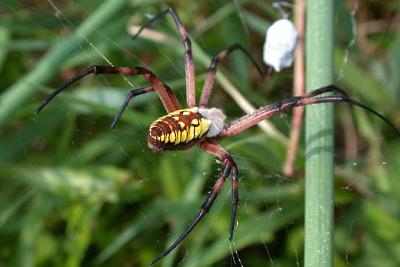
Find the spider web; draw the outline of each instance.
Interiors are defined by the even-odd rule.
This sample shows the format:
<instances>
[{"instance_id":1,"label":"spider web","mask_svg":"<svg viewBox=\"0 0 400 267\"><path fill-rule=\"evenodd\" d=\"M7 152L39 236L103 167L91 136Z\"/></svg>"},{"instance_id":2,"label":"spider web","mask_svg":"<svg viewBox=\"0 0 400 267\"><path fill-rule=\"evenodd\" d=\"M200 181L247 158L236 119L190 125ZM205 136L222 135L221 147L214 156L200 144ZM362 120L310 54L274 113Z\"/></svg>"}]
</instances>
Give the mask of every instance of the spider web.
<instances>
[{"instance_id":1,"label":"spider web","mask_svg":"<svg viewBox=\"0 0 400 267\"><path fill-rule=\"evenodd\" d=\"M28 202L36 196L35 205L47 207L36 209L44 213L40 225L45 234L29 235L28 226L21 229L21 245L25 237L40 237L36 244L53 244L57 239L48 235L61 235L67 249L56 248L71 261L80 256L82 265L106 265L120 255L137 253L141 258L123 257L138 264L145 263L175 238L191 220L222 167L222 163L196 150L168 153L156 155L150 152L146 144L147 124L164 113L156 95L145 96L135 99L115 130L109 130L111 118L130 89L143 86L143 79L122 76L110 77L105 75L86 78L52 102L47 112L63 118L54 122L53 130L57 133L37 137L31 145L26 143L23 128L14 130L17 144L23 148L15 158L17 168L9 170L11 178L21 182L9 182L6 186L16 193L6 195L18 200L11 210L21 212L21 207L29 207ZM260 264L271 266L301 266L303 249L299 243L302 233L302 216L296 214L292 201L302 189L302 182L283 176L279 165L286 152L278 142L257 129L252 129L239 137L221 142L232 152L241 172L239 213L236 230L237 238L230 244L227 239L230 211L230 184L229 179L210 212L181 246L177 255L167 257L164 264L172 267L175 260L181 266L201 266L202 257L216 257L218 263L233 266L256 266ZM46 85L45 92L76 74L86 63L113 66L127 65L144 66L154 70L171 85L180 100L184 100L184 78L182 48L176 49L167 44L141 39L134 42L116 36L115 31L106 25L89 36L82 35L84 42L77 47L56 81ZM346 162L344 152L338 152L339 170L342 198L363 199L365 195L372 197L389 186L398 187L400 169L396 160L397 151L381 139L394 138L392 133L377 138L369 137L374 131L366 121L370 118L356 112L359 122L349 122L358 129L360 124L364 139L369 140L356 147L356 154L373 153L381 164L372 176L374 186L364 179L369 176L359 169L367 165L368 157L356 157ZM267 12L239 0L232 2L211 1L210 9L195 17L201 22L192 23L191 37L211 56L234 41L230 33L235 27L241 29L237 36L247 40L264 38L259 34L254 36L255 19L268 17ZM43 12L40 17L28 18L29 22L54 36L67 35L77 31L81 22L93 12L93 7L84 2L71 3L48 0L46 6L0 3L7 12L31 11ZM283 99L290 95L290 91L276 93L268 84L283 86L276 77L264 83L242 72L253 67L240 55L233 54L233 60L222 64L220 69L243 94L249 97L249 101L259 106L264 105L267 92L274 99ZM359 223L356 218L361 211L355 202L346 202L355 213L342 211L339 215L345 221L339 227L339 239L343 234L344 257L346 264L353 264L355 235ZM338 82L346 80L352 55L356 53L358 28L357 21L361 3L355 0L349 11L351 30L348 36L337 77ZM127 24L109 24L114 27L126 28L129 24L142 25L144 21L162 9L148 4L138 3L128 12L123 12ZM156 22L153 31L167 34L175 43L181 44L170 17ZM227 106L226 111L232 112L231 119L243 113L236 105L229 105L230 99L219 87L211 104ZM290 119L286 114L272 120L286 135L290 129ZM197 88L201 87L206 69L194 55L198 81ZM283 227L269 228L253 233L259 224L287 222ZM187 14L178 13L184 22L189 22L194 5L180 9ZM377 175L389 172L389 185L379 181ZM240 14L221 23L224 12L235 14L236 10ZM26 251L19 249L18 256L32 261ZM222 41L215 37L214 27L218 27L223 36ZM73 235L86 236L93 238L89 244ZM27 212L22 218L35 222L35 216ZM229 250L230 257L219 257L217 252ZM381 144L389 153L380 160ZM60 217L48 215L56 209L62 210ZM28 180L29 172L39 166L32 174L40 178ZM286 248L287 264L282 256L281 247ZM387 206L393 204L390 200L379 198ZM23 55L13 52L12 57L23 59ZM37 159L27 160L33 150ZM80 16L73 15L71 8L80 11ZM39 116L33 123L41 126ZM379 74L379 65L371 65ZM276 76L290 76L290 71ZM224 237L215 241L213 235ZM259 195L271 198L260 200ZM58 140L68 143L56 145ZM357 181L349 180L355 174ZM214 25L213 20L220 22Z\"/></svg>"}]
</instances>

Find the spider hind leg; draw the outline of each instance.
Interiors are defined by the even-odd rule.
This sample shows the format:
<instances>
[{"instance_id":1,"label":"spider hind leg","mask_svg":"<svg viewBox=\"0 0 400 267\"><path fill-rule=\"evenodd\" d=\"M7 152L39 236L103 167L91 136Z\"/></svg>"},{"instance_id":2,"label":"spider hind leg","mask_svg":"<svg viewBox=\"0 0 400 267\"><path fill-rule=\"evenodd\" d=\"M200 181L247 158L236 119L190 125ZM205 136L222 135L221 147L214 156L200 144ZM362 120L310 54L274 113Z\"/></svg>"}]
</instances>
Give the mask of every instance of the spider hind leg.
<instances>
[{"instance_id":1,"label":"spider hind leg","mask_svg":"<svg viewBox=\"0 0 400 267\"><path fill-rule=\"evenodd\" d=\"M203 150L216 156L224 162L224 166L223 170L220 174L214 185L212 190L209 192L207 197L201 206L201 207L194 220L179 237L176 241L165 250L161 254L151 261L150 266L154 265L154 264L167 255L177 247L190 233L207 213L212 206L214 202L222 188L225 182L227 177L232 173L232 201L233 205L232 210L232 216L230 226L229 239L232 240L238 205L239 200L238 191L238 172L236 164L230 155L228 151L227 151L216 143L210 140L206 140L199 144Z\"/></svg>"}]
</instances>

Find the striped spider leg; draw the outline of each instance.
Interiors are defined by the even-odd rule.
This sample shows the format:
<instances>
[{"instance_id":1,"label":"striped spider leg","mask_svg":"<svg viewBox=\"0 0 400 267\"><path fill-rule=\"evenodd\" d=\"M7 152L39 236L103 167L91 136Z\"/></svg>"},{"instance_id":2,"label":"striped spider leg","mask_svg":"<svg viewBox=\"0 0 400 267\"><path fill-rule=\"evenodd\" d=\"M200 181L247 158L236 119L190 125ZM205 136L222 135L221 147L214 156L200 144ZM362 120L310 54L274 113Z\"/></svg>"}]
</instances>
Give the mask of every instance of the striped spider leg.
<instances>
[{"instance_id":1,"label":"striped spider leg","mask_svg":"<svg viewBox=\"0 0 400 267\"><path fill-rule=\"evenodd\" d=\"M170 14L174 21L178 30L181 39L185 50L184 54L185 66L186 92L186 101L188 107L192 107L196 106L195 93L195 73L193 61L192 52L191 41L181 21L174 8L168 7L167 9L155 16L140 28L137 32L132 38L133 40L136 39L145 28L150 26L153 22L159 19L167 14Z\"/></svg>"},{"instance_id":2,"label":"striped spider leg","mask_svg":"<svg viewBox=\"0 0 400 267\"><path fill-rule=\"evenodd\" d=\"M184 240L195 227L207 213L213 204L224 184L227 177L231 174L232 178L231 195L232 193L232 211L229 235L231 241L233 237L234 225L236 221L236 217L239 200L238 189L238 170L236 164L227 150L214 141L205 139L207 140L201 142L199 145L203 150L218 157L224 164L223 168L211 191L209 192L207 197L201 206L200 209L192 222L179 237L178 239L159 255L151 261L150 266L153 265L172 251Z\"/></svg>"},{"instance_id":3,"label":"striped spider leg","mask_svg":"<svg viewBox=\"0 0 400 267\"><path fill-rule=\"evenodd\" d=\"M142 88L131 91L127 98L127 103L133 96L151 92L155 90L159 96L161 101L168 112L172 112L179 108L179 103L173 93L168 86L164 86L164 85L156 75L149 70L145 68L141 67L122 67L100 66L91 66L85 70L69 80L61 86L52 92L42 103L37 109L38 114L53 98L66 89L74 83L84 77L90 74L112 74L123 75L127 74L136 75L141 75L147 80L151 83L151 87ZM114 119L113 125L115 125L116 121L114 121L119 119L118 114L115 120Z\"/></svg>"},{"instance_id":4,"label":"striped spider leg","mask_svg":"<svg viewBox=\"0 0 400 267\"><path fill-rule=\"evenodd\" d=\"M324 103L333 103L346 102L359 107L369 112L378 117L386 123L400 136L400 130L389 120L378 112L366 105L349 97L343 90L333 85L319 88L312 91L302 96L297 96L289 98L280 102L262 107L251 113L243 116L231 122L220 134L218 138L223 138L236 135L264 120L290 109L299 106L303 106ZM324 96L319 96L320 94L335 91L340 93L340 95Z\"/></svg>"}]
</instances>

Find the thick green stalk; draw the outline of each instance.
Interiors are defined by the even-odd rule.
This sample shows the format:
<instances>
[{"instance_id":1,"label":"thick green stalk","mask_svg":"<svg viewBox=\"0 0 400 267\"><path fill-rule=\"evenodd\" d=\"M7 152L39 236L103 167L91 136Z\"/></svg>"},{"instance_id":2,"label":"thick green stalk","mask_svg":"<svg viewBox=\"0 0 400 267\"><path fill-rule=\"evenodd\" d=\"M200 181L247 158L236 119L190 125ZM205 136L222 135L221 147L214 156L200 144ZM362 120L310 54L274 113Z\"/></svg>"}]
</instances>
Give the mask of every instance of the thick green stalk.
<instances>
[{"instance_id":1,"label":"thick green stalk","mask_svg":"<svg viewBox=\"0 0 400 267\"><path fill-rule=\"evenodd\" d=\"M334 205L333 188L333 155L334 151L333 138L334 131L333 116L333 104L327 104L311 106L306 108L306 181L305 200L306 204L305 211L305 267L333 267L332 235L333 229L333 209ZM307 18L306 33L307 37L306 54L306 64L307 68L306 81L308 91L333 83L333 55L334 51L333 26L333 0L309 0L307 4Z\"/></svg>"},{"instance_id":2,"label":"thick green stalk","mask_svg":"<svg viewBox=\"0 0 400 267\"><path fill-rule=\"evenodd\" d=\"M81 45L86 42L86 39L89 35L112 19L122 8L128 4L129 0L116 0L112 1L106 1L81 25L77 29L73 34L66 39L62 40L52 47L52 48L38 63L33 65L32 71L22 78L16 83L5 91L0 97L0 128L6 124L20 106L25 104L26 100L31 99L32 94L37 91L39 87L53 77L59 70L60 65Z\"/></svg>"}]
</instances>

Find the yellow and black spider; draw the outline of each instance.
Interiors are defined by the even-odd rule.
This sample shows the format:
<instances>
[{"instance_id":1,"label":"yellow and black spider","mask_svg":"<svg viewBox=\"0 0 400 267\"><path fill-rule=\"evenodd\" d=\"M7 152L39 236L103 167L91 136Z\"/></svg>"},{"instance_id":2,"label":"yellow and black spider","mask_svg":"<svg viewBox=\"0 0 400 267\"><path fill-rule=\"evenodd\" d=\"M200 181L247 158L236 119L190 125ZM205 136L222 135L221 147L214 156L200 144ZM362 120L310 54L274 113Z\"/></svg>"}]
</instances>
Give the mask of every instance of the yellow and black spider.
<instances>
[{"instance_id":1,"label":"yellow and black spider","mask_svg":"<svg viewBox=\"0 0 400 267\"><path fill-rule=\"evenodd\" d=\"M168 8L153 18L139 30L133 38L137 37L143 29L164 15L170 14L175 22L185 49L184 57L185 61L186 95L186 106L183 110L173 91L165 84L151 71L142 67L126 67L92 66L71 79L57 89L44 100L37 110L39 112L58 94L75 82L90 74L142 75L150 84L150 86L130 91L111 125L113 129L125 109L133 97L155 91L161 100L168 114L157 119L150 125L147 137L149 146L153 151L158 152L169 150L182 150L197 145L203 150L216 156L224 163L224 167L210 192L201 206L197 215L193 221L174 243L158 256L151 261L150 265L154 264L177 247L202 219L211 207L227 178L230 174L232 178L231 192L232 196L232 210L229 233L229 239L232 241L239 199L238 192L238 167L228 151L218 144L218 141L224 138L236 135L264 120L294 107L331 102L347 102L364 109L379 117L394 129L400 137L400 132L390 121L371 108L353 99L349 98L344 91L332 85L320 88L301 96L289 98L280 102L262 107L252 113L241 117L229 123L225 122L226 117L222 109L206 107L214 85L216 69L219 62L223 60L233 51L238 49L244 52L253 62L261 73L260 69L247 51L238 44L234 44L223 50L212 59L198 104L196 104L195 93L195 75L191 47L191 41L176 12L173 8ZM339 93L338 95L324 96L318 96L324 93L333 91Z\"/></svg>"}]
</instances>

